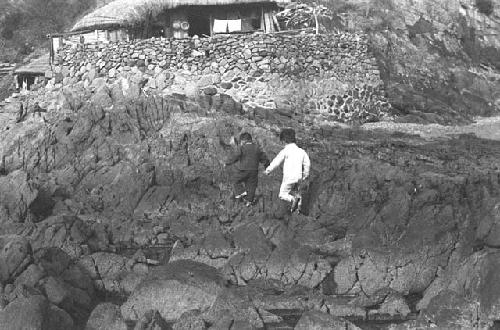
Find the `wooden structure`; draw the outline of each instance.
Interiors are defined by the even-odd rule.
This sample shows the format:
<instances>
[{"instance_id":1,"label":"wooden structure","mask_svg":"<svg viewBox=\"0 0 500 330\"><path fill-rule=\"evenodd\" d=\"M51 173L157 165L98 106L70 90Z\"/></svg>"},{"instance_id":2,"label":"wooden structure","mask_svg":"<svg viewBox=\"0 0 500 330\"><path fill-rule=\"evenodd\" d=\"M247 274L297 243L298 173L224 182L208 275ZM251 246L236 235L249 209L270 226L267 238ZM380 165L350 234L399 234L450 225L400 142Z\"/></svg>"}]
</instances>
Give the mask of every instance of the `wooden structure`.
<instances>
[{"instance_id":1,"label":"wooden structure","mask_svg":"<svg viewBox=\"0 0 500 330\"><path fill-rule=\"evenodd\" d=\"M162 37L185 38L197 35L199 37L230 33L250 33L258 31L268 33L280 30L275 15L280 6L287 4L291 0L115 0L85 16L73 26L71 33L76 40L83 36L83 43L116 41L154 37ZM114 33L117 37L111 37Z\"/></svg>"},{"instance_id":2,"label":"wooden structure","mask_svg":"<svg viewBox=\"0 0 500 330\"><path fill-rule=\"evenodd\" d=\"M46 54L29 62L29 63L18 68L14 71L15 75L16 89L29 90L33 84L45 83L46 78L50 78L52 74L50 62L50 55Z\"/></svg>"}]
</instances>

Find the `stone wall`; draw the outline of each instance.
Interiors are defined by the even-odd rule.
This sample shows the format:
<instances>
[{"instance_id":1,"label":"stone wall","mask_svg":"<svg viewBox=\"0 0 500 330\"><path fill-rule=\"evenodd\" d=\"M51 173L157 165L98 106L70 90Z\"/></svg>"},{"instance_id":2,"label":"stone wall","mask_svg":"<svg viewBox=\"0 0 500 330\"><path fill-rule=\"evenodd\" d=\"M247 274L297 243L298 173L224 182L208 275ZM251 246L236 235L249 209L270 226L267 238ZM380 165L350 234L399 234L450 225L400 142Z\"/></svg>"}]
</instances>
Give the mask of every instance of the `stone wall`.
<instances>
[{"instance_id":1,"label":"stone wall","mask_svg":"<svg viewBox=\"0 0 500 330\"><path fill-rule=\"evenodd\" d=\"M234 36L217 36L212 38L179 40L158 38L125 43L90 45L85 48L62 48L56 59L56 74L52 83L91 85L94 79L101 77L107 79L107 83L122 81L122 85L136 84L146 93L152 90L164 94L182 93L192 97L202 92L209 95L227 94L243 104L245 109L258 107L291 109L297 113L309 114L328 120L348 121L357 120L365 121L378 118L388 110L389 106L383 99L382 83L376 62L369 52L366 38L358 34L341 33L324 35L302 34L279 34L258 34Z\"/></svg>"}]
</instances>

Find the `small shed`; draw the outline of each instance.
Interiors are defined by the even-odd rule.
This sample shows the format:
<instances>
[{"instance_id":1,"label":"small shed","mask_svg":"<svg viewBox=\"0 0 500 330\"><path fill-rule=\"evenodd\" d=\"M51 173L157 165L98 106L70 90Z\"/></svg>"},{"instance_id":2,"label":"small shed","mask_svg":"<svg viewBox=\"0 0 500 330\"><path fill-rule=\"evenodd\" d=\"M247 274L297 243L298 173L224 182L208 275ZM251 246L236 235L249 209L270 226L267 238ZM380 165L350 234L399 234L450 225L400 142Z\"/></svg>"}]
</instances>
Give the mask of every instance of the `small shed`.
<instances>
[{"instance_id":1,"label":"small shed","mask_svg":"<svg viewBox=\"0 0 500 330\"><path fill-rule=\"evenodd\" d=\"M21 66L14 70L15 76L16 88L18 89L29 90L33 84L37 84L45 81L46 77L50 77L51 73L50 54L45 54L33 60L26 64Z\"/></svg>"},{"instance_id":2,"label":"small shed","mask_svg":"<svg viewBox=\"0 0 500 330\"><path fill-rule=\"evenodd\" d=\"M280 29L275 16L280 6L286 5L291 0L115 0L85 16L74 25L70 32L84 35L92 32L88 31L105 31L110 35L117 32L121 36L127 35L129 39L156 37L163 37L184 38L196 35L200 37L217 34L248 33L258 32L269 33Z\"/></svg>"}]
</instances>

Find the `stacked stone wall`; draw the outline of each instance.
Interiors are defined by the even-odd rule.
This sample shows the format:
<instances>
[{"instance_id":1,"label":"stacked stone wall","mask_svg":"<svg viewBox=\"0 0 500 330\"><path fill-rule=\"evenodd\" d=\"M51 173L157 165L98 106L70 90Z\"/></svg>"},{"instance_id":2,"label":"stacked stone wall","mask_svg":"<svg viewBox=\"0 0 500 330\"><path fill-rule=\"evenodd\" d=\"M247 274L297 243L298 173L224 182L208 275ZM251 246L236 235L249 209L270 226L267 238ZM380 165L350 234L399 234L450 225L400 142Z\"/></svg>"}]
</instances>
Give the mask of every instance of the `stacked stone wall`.
<instances>
[{"instance_id":1,"label":"stacked stone wall","mask_svg":"<svg viewBox=\"0 0 500 330\"><path fill-rule=\"evenodd\" d=\"M212 95L221 93L230 95L246 107L291 108L296 112L318 115L328 120L350 121L355 119L366 120L379 117L386 112L389 106L383 99L382 83L376 61L369 52L366 38L362 35L346 33L324 35L304 34L256 34L233 36L218 36L211 38L175 39L155 38L137 41L95 45L88 45L84 48L62 48L56 59L56 77L53 82L67 84L80 82L87 84L100 77L107 79L107 83L126 78L137 83L146 91L154 90L164 94L181 93L190 95L200 93Z\"/></svg>"}]
</instances>

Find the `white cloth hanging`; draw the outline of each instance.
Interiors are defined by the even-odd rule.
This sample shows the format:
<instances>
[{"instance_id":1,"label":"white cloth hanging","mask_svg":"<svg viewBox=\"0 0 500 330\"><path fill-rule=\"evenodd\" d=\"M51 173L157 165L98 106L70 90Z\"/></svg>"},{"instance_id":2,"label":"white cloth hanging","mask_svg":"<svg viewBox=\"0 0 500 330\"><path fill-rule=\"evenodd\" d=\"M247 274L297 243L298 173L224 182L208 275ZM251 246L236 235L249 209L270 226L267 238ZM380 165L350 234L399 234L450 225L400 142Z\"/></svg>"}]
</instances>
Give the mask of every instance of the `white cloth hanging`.
<instances>
[{"instance_id":1,"label":"white cloth hanging","mask_svg":"<svg viewBox=\"0 0 500 330\"><path fill-rule=\"evenodd\" d=\"M240 32L241 30L242 24L241 19L238 19L234 20L229 20L227 21L228 27L228 31L231 32Z\"/></svg>"},{"instance_id":2,"label":"white cloth hanging","mask_svg":"<svg viewBox=\"0 0 500 330\"><path fill-rule=\"evenodd\" d=\"M214 21L213 28L213 33L227 33L228 29L228 21L226 20L219 20L215 19Z\"/></svg>"}]
</instances>

